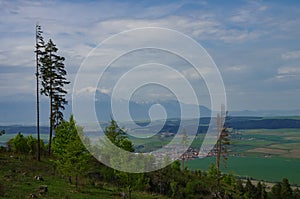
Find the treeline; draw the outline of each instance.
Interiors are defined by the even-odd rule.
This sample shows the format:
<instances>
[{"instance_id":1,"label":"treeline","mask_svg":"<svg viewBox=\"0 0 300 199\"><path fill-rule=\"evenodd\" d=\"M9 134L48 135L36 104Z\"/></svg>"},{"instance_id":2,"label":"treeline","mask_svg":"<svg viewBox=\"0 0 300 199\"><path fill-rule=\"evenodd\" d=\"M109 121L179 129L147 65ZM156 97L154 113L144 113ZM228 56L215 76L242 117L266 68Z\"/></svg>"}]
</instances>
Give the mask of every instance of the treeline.
<instances>
[{"instance_id":1,"label":"treeline","mask_svg":"<svg viewBox=\"0 0 300 199\"><path fill-rule=\"evenodd\" d=\"M226 126L235 129L271 129L294 128L300 128L300 119L289 119L279 118L269 119L261 117L235 117L229 116L227 117L226 118ZM174 119L170 121L167 120L164 125L161 129L159 133L164 132L169 132L174 133L178 132L179 127L181 121L179 120ZM200 118L198 126L197 134L200 134L207 133L209 123L210 123L212 119L208 117L202 117L204 118ZM188 132L190 129L194 129L194 125L190 124L192 125L186 125L185 128ZM140 122L141 125L147 125L147 122Z\"/></svg>"},{"instance_id":2,"label":"treeline","mask_svg":"<svg viewBox=\"0 0 300 199\"><path fill-rule=\"evenodd\" d=\"M227 121L228 126L235 129L272 129L291 128L300 128L300 120L296 119L244 119L244 120L240 118L232 118Z\"/></svg>"},{"instance_id":3,"label":"treeline","mask_svg":"<svg viewBox=\"0 0 300 199\"><path fill-rule=\"evenodd\" d=\"M292 190L291 186L286 178L282 182L278 182L269 190L262 181L254 185L249 178L245 182L231 174L218 173L217 169L213 163L207 171L191 171L186 168L182 169L180 161L176 161L164 168L153 172L135 174L118 171L104 165L90 155L80 140L81 128L77 126L72 116L69 121L64 121L56 128L53 140L53 155L49 157L45 156L44 158L51 159L50 163L54 170L61 176L74 185L80 195L80 187L92 186L100 189L103 188L103 184L108 183L116 187L126 193L126 198L131 198L131 193L135 191L141 191L156 194L161 194L171 198L279 198L300 198L300 193L299 189ZM15 155L29 155L35 158L37 140L31 136L25 138L22 134L18 134L17 136L9 141L7 150ZM106 129L106 136L120 147L130 151L135 150L122 131L113 120ZM47 154L47 147L41 143L42 154Z\"/></svg>"}]
</instances>

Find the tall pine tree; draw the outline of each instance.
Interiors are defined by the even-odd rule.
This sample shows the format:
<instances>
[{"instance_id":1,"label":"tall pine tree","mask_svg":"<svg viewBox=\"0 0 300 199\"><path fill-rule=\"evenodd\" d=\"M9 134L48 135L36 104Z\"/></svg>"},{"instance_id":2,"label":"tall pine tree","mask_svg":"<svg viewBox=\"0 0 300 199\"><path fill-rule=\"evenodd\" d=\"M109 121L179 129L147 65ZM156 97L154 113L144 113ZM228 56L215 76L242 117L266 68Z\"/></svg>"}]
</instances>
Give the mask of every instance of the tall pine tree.
<instances>
[{"instance_id":1,"label":"tall pine tree","mask_svg":"<svg viewBox=\"0 0 300 199\"><path fill-rule=\"evenodd\" d=\"M65 65L64 64L65 58L57 54L58 49L51 39L45 46L43 54L41 58L41 77L42 85L41 94L49 97L50 111L50 116L49 121L50 125L49 134L49 143L48 154L51 155L51 147L53 130L60 124L63 118L63 111L67 103L66 96L67 92L64 88L64 86L70 83L66 78L67 73L65 69Z\"/></svg>"},{"instance_id":2,"label":"tall pine tree","mask_svg":"<svg viewBox=\"0 0 300 199\"><path fill-rule=\"evenodd\" d=\"M39 111L39 72L41 65L40 60L42 53L43 55L43 50L45 45L44 40L42 36L42 32L41 27L40 25L36 24L36 35L35 33L36 41L35 51L36 59L36 99L36 112L37 120L36 118L37 126L37 137L38 141L37 152L37 158L39 162L40 160L40 130Z\"/></svg>"}]
</instances>

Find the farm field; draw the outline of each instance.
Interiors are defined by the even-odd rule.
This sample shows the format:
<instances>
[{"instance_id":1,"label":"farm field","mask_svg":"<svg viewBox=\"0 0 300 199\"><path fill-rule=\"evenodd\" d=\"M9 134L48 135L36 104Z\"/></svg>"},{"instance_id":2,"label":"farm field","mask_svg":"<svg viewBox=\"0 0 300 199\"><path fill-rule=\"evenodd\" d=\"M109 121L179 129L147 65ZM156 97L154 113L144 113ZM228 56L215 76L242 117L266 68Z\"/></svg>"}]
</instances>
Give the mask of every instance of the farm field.
<instances>
[{"instance_id":1,"label":"farm field","mask_svg":"<svg viewBox=\"0 0 300 199\"><path fill-rule=\"evenodd\" d=\"M253 179L271 182L278 182L282 180L282 178L288 178L291 184L295 184L300 185L300 159L285 158L275 157L269 158L248 156L246 157L229 157L227 163L227 169L222 166L221 170L226 173L230 173L234 175L245 177L250 177ZM185 164L189 169L194 170L200 169L201 170L208 170L210 164L215 162L215 157L207 157L200 159L187 161Z\"/></svg>"},{"instance_id":2,"label":"farm field","mask_svg":"<svg viewBox=\"0 0 300 199\"><path fill-rule=\"evenodd\" d=\"M272 157L295 158L300 158L300 129L255 129L253 130L241 130L235 131L231 136L231 144L230 148L232 155L239 156L257 156Z\"/></svg>"},{"instance_id":3,"label":"farm field","mask_svg":"<svg viewBox=\"0 0 300 199\"><path fill-rule=\"evenodd\" d=\"M230 137L231 141L229 157L227 163L227 169L222 165L222 172L231 173L235 175L254 178L254 179L275 182L279 181L285 177L289 179L292 184L300 185L300 129L253 129L249 130L236 130ZM207 157L202 159L191 160L186 163L187 168L193 170L199 169L207 170L210 164L215 162L215 157Z\"/></svg>"}]
</instances>

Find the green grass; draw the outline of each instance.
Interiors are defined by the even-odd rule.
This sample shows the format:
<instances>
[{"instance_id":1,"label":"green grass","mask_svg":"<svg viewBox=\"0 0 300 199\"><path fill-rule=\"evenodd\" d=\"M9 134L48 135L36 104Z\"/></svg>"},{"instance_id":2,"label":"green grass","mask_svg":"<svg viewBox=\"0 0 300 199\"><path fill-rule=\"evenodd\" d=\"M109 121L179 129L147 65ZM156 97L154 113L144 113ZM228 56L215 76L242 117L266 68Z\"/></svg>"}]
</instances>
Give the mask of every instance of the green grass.
<instances>
[{"instance_id":1,"label":"green grass","mask_svg":"<svg viewBox=\"0 0 300 199\"><path fill-rule=\"evenodd\" d=\"M300 159L285 158L275 157L270 158L258 157L229 157L227 164L227 168L222 167L222 171L226 173L231 173L235 175L243 176L247 177L251 177L258 180L263 180L273 182L277 182L282 180L282 178L288 178L291 184L295 184L300 185ZM208 158L204 158L191 161L187 161L185 164L189 169L194 170L199 169L204 170L208 170L210 164L215 162L215 158L210 157Z\"/></svg>"},{"instance_id":2,"label":"green grass","mask_svg":"<svg viewBox=\"0 0 300 199\"><path fill-rule=\"evenodd\" d=\"M79 187L78 191L75 191L75 186L68 183L66 179L54 171L52 164L45 158L43 158L42 163L32 159L32 157L20 157L16 156L10 157L9 154L0 154L0 182L1 188L0 193L0 198L27 198L31 194L36 194L40 198L47 198L51 199L64 198L80 199L87 198L91 199L108 198L122 198L118 196L122 190L117 188L111 184L101 182L96 186L86 178L79 178ZM151 194L133 191L132 198L154 198ZM39 187L42 185L48 185L48 192L41 196L39 194ZM39 175L43 177L44 181L37 181L34 177L35 175ZM161 196L155 196L155 198L165 198ZM2 196L1 194L2 189Z\"/></svg>"}]
</instances>

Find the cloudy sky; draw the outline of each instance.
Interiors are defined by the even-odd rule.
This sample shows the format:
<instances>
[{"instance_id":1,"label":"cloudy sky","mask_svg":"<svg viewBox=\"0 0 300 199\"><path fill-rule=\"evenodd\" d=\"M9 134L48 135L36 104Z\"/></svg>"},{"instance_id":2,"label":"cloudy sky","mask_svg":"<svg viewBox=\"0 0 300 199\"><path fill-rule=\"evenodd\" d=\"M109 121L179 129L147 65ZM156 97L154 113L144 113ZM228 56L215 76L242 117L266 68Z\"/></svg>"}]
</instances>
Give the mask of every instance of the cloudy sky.
<instances>
[{"instance_id":1,"label":"cloudy sky","mask_svg":"<svg viewBox=\"0 0 300 199\"><path fill-rule=\"evenodd\" d=\"M300 2L296 0L277 1L245 0L224 1L220 0L204 1L113 1L53 1L10 1L1 0L0 5L0 102L13 101L19 102L26 101L35 103L35 62L34 58L35 34L35 25L37 21L42 27L45 40L52 38L57 45L60 53L66 58L65 65L72 83L68 87L71 99L72 89L77 70L90 51L101 42L111 36L120 32L134 28L153 27L169 28L180 32L190 37L201 44L210 55L216 64L223 78L227 96L228 110L287 110L300 109L300 8ZM111 88L103 86L102 90L110 94ZM193 70L187 75L193 80ZM185 73L189 70L185 69L179 72ZM86 92L95 91L87 88ZM114 70L114 74L118 74L118 70Z\"/></svg>"}]
</instances>

